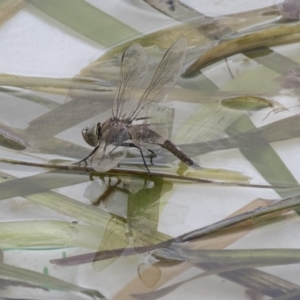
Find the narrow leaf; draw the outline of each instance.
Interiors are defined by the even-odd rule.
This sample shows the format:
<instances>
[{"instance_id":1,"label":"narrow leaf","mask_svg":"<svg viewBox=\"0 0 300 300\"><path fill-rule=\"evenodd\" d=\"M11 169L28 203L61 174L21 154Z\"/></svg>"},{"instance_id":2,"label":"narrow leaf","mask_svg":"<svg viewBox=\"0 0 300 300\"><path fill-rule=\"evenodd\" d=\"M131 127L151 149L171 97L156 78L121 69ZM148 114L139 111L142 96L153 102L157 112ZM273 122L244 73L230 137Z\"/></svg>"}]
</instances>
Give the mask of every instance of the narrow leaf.
<instances>
[{"instance_id":1,"label":"narrow leaf","mask_svg":"<svg viewBox=\"0 0 300 300\"><path fill-rule=\"evenodd\" d=\"M204 54L199 59L186 69L184 76L190 76L194 75L202 68L219 60L238 53L249 50L261 47L269 47L282 44L293 43L299 40L299 32L300 24L294 25L288 25L271 28L250 34L247 34L243 36L234 38L227 41L224 41L215 47Z\"/></svg>"},{"instance_id":2,"label":"narrow leaf","mask_svg":"<svg viewBox=\"0 0 300 300\"><path fill-rule=\"evenodd\" d=\"M139 35L137 31L125 24L119 21L113 17L99 10L95 7L83 0L66 0L62 1L58 0L45 1L35 0L30 0L30 3L48 15L71 29L97 43L104 46L108 46L133 37Z\"/></svg>"},{"instance_id":3,"label":"narrow leaf","mask_svg":"<svg viewBox=\"0 0 300 300\"><path fill-rule=\"evenodd\" d=\"M87 289L73 284L57 278L47 275L33 271L1 263L0 264L0 276L3 278L12 279L31 284L37 285L43 288L66 292L73 291L80 292L88 295L93 297L94 296L100 298L105 298L101 293L95 290Z\"/></svg>"}]
</instances>

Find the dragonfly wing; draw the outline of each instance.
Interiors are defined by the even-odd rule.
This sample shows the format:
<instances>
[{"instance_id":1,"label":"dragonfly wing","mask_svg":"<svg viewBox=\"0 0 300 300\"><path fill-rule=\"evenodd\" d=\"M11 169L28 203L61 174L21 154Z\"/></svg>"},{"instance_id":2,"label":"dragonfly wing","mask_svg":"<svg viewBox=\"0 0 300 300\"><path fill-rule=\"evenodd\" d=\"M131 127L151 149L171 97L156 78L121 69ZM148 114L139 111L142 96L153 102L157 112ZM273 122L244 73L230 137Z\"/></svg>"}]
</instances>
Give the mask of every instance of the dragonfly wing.
<instances>
[{"instance_id":1,"label":"dragonfly wing","mask_svg":"<svg viewBox=\"0 0 300 300\"><path fill-rule=\"evenodd\" d=\"M132 136L132 140L135 145L142 146L148 148L148 149L157 148L156 145L158 145L163 144L166 139L167 139L168 133L167 127L166 124L160 123L149 124L133 125L127 128Z\"/></svg>"},{"instance_id":2,"label":"dragonfly wing","mask_svg":"<svg viewBox=\"0 0 300 300\"><path fill-rule=\"evenodd\" d=\"M135 100L135 95L144 77L148 70L147 59L146 53L142 47L138 44L133 44L125 51L122 57L120 74L121 78L121 82L115 97L113 105L113 114L115 118L120 118L124 115L129 115L132 111L136 105Z\"/></svg>"},{"instance_id":3,"label":"dragonfly wing","mask_svg":"<svg viewBox=\"0 0 300 300\"><path fill-rule=\"evenodd\" d=\"M152 249L153 244L155 244L154 240L153 242L153 237L154 237L157 231L157 223L151 220L144 216L140 216L135 220L130 220L131 232L131 234L133 238L135 249L138 253L141 253L146 252Z\"/></svg>"},{"instance_id":4,"label":"dragonfly wing","mask_svg":"<svg viewBox=\"0 0 300 300\"><path fill-rule=\"evenodd\" d=\"M93 169L100 172L105 172L111 169L117 165L126 156L128 149L127 143L131 141L131 137L127 127L121 124L116 124L112 126L110 124L108 129L104 130L100 143L98 148L93 155L91 155L89 162Z\"/></svg>"},{"instance_id":5,"label":"dragonfly wing","mask_svg":"<svg viewBox=\"0 0 300 300\"><path fill-rule=\"evenodd\" d=\"M128 118L133 119L139 114L142 109L147 110L147 106L165 100L169 92L173 87L178 79L180 75L187 48L187 42L185 38L181 38L171 46L164 56L157 69L149 87L147 89L139 102ZM144 115L148 115L145 112Z\"/></svg>"},{"instance_id":6,"label":"dragonfly wing","mask_svg":"<svg viewBox=\"0 0 300 300\"><path fill-rule=\"evenodd\" d=\"M98 251L112 250L117 249L125 249L127 246L129 242L125 235L126 231L125 224L122 220L123 219L116 217L118 216L113 216L109 222L108 222L105 233L98 249ZM114 262L118 257L115 258L97 261L96 258L93 263L93 267L95 271L101 271L106 267Z\"/></svg>"},{"instance_id":7,"label":"dragonfly wing","mask_svg":"<svg viewBox=\"0 0 300 300\"><path fill-rule=\"evenodd\" d=\"M104 172L108 171L113 168L121 161L125 158L128 150L128 147L124 146L116 146L111 144L109 145L100 144L99 148L97 150L91 157L89 161L90 164L94 170L100 172Z\"/></svg>"},{"instance_id":8,"label":"dragonfly wing","mask_svg":"<svg viewBox=\"0 0 300 300\"><path fill-rule=\"evenodd\" d=\"M135 218L127 218L129 228L133 239L136 252L143 253L152 250L155 245L160 244L170 239L169 237L157 231L158 221L153 219L153 215L150 215L148 211L146 214L136 216Z\"/></svg>"}]
</instances>

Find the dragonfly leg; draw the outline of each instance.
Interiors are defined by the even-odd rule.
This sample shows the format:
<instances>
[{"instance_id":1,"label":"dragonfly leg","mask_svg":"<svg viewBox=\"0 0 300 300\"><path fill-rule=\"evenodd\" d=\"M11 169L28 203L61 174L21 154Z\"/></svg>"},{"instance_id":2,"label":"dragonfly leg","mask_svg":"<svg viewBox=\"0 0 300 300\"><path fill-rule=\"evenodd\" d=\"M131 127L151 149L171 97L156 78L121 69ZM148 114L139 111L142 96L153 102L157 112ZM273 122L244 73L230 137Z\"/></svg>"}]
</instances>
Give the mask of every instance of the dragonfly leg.
<instances>
[{"instance_id":1,"label":"dragonfly leg","mask_svg":"<svg viewBox=\"0 0 300 300\"><path fill-rule=\"evenodd\" d=\"M151 175L150 171L146 163L143 153L141 148L136 145L132 143L126 143L126 146L135 148L139 149L143 160L145 166L148 172L148 175Z\"/></svg>"},{"instance_id":2,"label":"dragonfly leg","mask_svg":"<svg viewBox=\"0 0 300 300\"><path fill-rule=\"evenodd\" d=\"M79 164L79 167L82 162L84 162L86 167L87 165L87 159L95 153L99 146L100 145L96 146L93 150L88 156L81 160L73 164Z\"/></svg>"},{"instance_id":3,"label":"dragonfly leg","mask_svg":"<svg viewBox=\"0 0 300 300\"><path fill-rule=\"evenodd\" d=\"M157 156L155 152L149 149L146 149L151 153L150 158L150 162L153 166L154 165L153 162L153 158Z\"/></svg>"},{"instance_id":4,"label":"dragonfly leg","mask_svg":"<svg viewBox=\"0 0 300 300\"><path fill-rule=\"evenodd\" d=\"M108 185L106 189L98 198L98 199L93 202L92 201L92 205L97 206L99 206L101 202L107 199L112 193L116 187L117 185L121 183L121 179L118 178L117 182L113 185L111 185L111 177L109 177L109 181Z\"/></svg>"}]
</instances>

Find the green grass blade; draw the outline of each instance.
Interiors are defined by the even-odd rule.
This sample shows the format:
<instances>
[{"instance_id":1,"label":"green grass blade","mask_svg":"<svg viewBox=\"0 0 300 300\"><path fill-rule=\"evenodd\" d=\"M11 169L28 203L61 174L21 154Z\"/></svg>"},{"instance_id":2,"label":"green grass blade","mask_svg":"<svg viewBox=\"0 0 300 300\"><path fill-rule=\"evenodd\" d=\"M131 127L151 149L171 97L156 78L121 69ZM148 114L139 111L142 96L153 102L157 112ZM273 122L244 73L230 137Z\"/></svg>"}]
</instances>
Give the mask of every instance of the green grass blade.
<instances>
[{"instance_id":1,"label":"green grass blade","mask_svg":"<svg viewBox=\"0 0 300 300\"><path fill-rule=\"evenodd\" d=\"M190 249L183 247L179 247L178 251L182 256L188 260L193 263L208 263L236 264L238 263L243 264L254 263L252 264L270 265L295 264L300 263L300 249L258 249L224 250L210 250L194 249Z\"/></svg>"},{"instance_id":2,"label":"green grass blade","mask_svg":"<svg viewBox=\"0 0 300 300\"><path fill-rule=\"evenodd\" d=\"M60 106L60 104L56 102L50 100L44 97L31 93L17 91L13 89L4 88L0 88L0 92L15 97L41 105L46 107L50 109L54 109Z\"/></svg>"},{"instance_id":3,"label":"green grass blade","mask_svg":"<svg viewBox=\"0 0 300 300\"><path fill-rule=\"evenodd\" d=\"M50 220L52 221L33 221L11 222L0 222L0 244L1 248L29 248L48 247L79 247L96 250L103 233L104 229L99 227L87 225L71 224L68 222L56 221Z\"/></svg>"},{"instance_id":4,"label":"green grass blade","mask_svg":"<svg viewBox=\"0 0 300 300\"><path fill-rule=\"evenodd\" d=\"M220 232L224 229L240 224L243 224L243 222L249 222L249 224L254 224L258 222L263 218L266 219L275 215L282 215L289 211L296 209L300 206L300 197L290 198L271 204L267 206L263 206L247 212L233 216L204 227L186 233L181 236L177 237L177 240L181 242L185 242L208 235L213 234Z\"/></svg>"},{"instance_id":5,"label":"green grass blade","mask_svg":"<svg viewBox=\"0 0 300 300\"><path fill-rule=\"evenodd\" d=\"M139 32L109 15L99 10L95 7L82 0L53 0L49 1L31 0L30 3L54 19L87 38L99 44L107 47L111 45L133 37L139 35Z\"/></svg>"},{"instance_id":6,"label":"green grass blade","mask_svg":"<svg viewBox=\"0 0 300 300\"><path fill-rule=\"evenodd\" d=\"M84 293L84 294L96 296L98 298L105 298L101 293L95 290L92 290L81 287L65 281L54 277L37 272L1 263L0 264L0 277L5 278L12 279L40 286L40 287L49 289L53 290L69 292L70 291L75 291Z\"/></svg>"},{"instance_id":7,"label":"green grass blade","mask_svg":"<svg viewBox=\"0 0 300 300\"><path fill-rule=\"evenodd\" d=\"M248 159L261 175L272 185L284 184L288 185L297 186L298 182L297 181L281 159L274 149L268 144L264 144L258 145L254 142L254 147L244 148L240 148L240 150L244 156ZM248 117L244 115L239 119L233 123L225 130L230 136L249 130L256 128ZM281 191L276 192L283 197L285 197L294 192L288 191Z\"/></svg>"},{"instance_id":8,"label":"green grass blade","mask_svg":"<svg viewBox=\"0 0 300 300\"><path fill-rule=\"evenodd\" d=\"M88 176L84 176L81 174L72 174L72 172L59 172L53 171L44 173L17 179L4 182L0 183L1 189L1 193L0 200L8 199L17 196L25 196L49 191L49 190L85 182L89 180Z\"/></svg>"}]
</instances>

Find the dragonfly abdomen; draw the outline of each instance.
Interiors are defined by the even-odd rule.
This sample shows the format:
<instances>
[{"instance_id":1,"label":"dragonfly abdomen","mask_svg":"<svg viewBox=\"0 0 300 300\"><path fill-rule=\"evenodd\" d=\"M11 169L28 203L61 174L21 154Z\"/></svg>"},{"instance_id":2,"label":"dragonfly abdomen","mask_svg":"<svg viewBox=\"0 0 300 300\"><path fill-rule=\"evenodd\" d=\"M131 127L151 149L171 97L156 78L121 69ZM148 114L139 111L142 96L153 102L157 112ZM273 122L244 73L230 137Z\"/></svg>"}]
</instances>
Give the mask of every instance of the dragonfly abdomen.
<instances>
[{"instance_id":1,"label":"dragonfly abdomen","mask_svg":"<svg viewBox=\"0 0 300 300\"><path fill-rule=\"evenodd\" d=\"M163 144L161 144L161 148L162 147L169 151L173 154L183 162L189 166L197 166L197 164L190 158L185 154L174 144L169 140L165 140Z\"/></svg>"}]
</instances>

